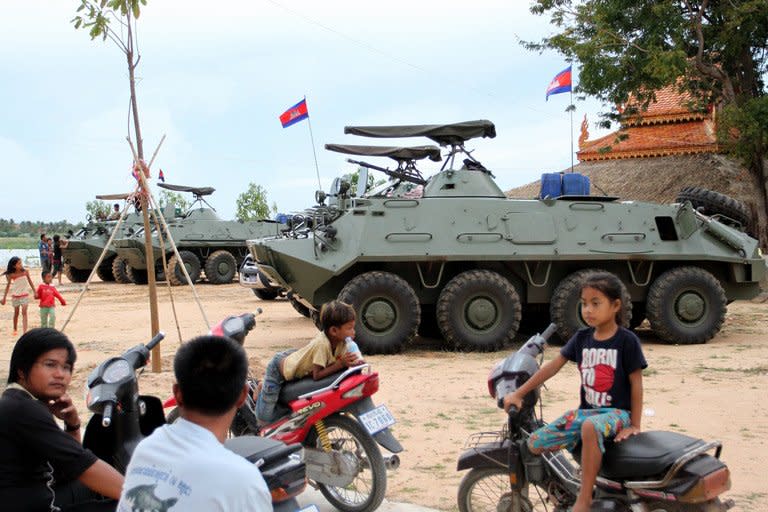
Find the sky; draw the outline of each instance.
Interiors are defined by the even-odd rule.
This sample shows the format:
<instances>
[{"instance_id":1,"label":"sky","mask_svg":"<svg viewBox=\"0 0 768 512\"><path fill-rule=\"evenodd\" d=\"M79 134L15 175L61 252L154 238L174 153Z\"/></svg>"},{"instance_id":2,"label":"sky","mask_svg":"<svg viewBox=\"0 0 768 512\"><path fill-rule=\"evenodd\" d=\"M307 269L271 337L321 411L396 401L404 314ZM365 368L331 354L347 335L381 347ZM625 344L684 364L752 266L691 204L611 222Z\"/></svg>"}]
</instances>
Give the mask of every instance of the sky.
<instances>
[{"instance_id":1,"label":"sky","mask_svg":"<svg viewBox=\"0 0 768 512\"><path fill-rule=\"evenodd\" d=\"M237 198L252 182L261 185L281 213L311 207L318 180L326 191L334 177L356 170L342 155L324 150L325 143L397 145L428 145L429 139L376 140L343 134L346 125L434 124L487 118L496 124L497 138L468 141L467 147L494 175L503 190L537 180L543 172L559 171L571 166L571 130L576 148L582 116L587 113L592 139L602 106L594 102L577 102L572 124L566 109L571 99L567 93L544 98L547 85L568 63L556 53L540 54L523 49L520 40L538 40L554 32L547 18L530 14L528 1L479 0L474 3L390 0L386 2L283 0L149 0L138 22L140 62L137 72L138 109L147 159L166 135L152 167L153 184L161 168L168 183L217 189L208 200L224 219L234 218ZM79 0L3 0L3 15L0 19L0 156L3 160L0 190L0 219L81 222L85 216L85 204L97 195L132 191L131 152L126 140L129 127L129 93L127 67L123 53L110 41L94 40L71 24ZM306 96L310 119L283 129L278 116ZM437 171L440 165L427 161L419 166L425 177ZM392 160L372 157L371 163L392 168Z\"/></svg>"}]
</instances>

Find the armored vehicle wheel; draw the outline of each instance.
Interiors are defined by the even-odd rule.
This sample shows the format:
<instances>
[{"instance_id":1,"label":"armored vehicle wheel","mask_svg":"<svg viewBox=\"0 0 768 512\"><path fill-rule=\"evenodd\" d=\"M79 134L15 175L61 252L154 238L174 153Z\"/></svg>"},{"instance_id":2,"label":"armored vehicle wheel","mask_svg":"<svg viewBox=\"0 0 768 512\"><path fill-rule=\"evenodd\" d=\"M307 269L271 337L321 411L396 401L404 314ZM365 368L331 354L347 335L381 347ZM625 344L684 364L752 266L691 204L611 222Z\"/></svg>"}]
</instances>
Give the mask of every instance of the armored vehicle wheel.
<instances>
[{"instance_id":1,"label":"armored vehicle wheel","mask_svg":"<svg viewBox=\"0 0 768 512\"><path fill-rule=\"evenodd\" d=\"M413 289L404 279L392 273L377 271L360 274L349 281L338 295L338 300L351 304L357 313L356 332L356 340L365 354L395 353L402 350L404 344L410 342L416 334L421 314L420 305Z\"/></svg>"},{"instance_id":2,"label":"armored vehicle wheel","mask_svg":"<svg viewBox=\"0 0 768 512\"><path fill-rule=\"evenodd\" d=\"M178 252L193 283L196 283L199 279L201 271L201 265L197 256L193 252L183 250ZM175 254L170 259L168 263L169 274L168 279L172 285L177 285L187 284L187 281L183 271L182 271L177 257Z\"/></svg>"},{"instance_id":3,"label":"armored vehicle wheel","mask_svg":"<svg viewBox=\"0 0 768 512\"><path fill-rule=\"evenodd\" d=\"M309 308L298 300L292 292L288 292L288 299L292 306L298 313L307 318L310 318L311 312Z\"/></svg>"},{"instance_id":4,"label":"armored vehicle wheel","mask_svg":"<svg viewBox=\"0 0 768 512\"><path fill-rule=\"evenodd\" d=\"M514 287L506 278L495 272L487 270L471 270L459 274L446 284L439 296L436 309L437 322L445 339L457 348L464 349L488 351L497 350L513 340L519 326L521 315L521 302L518 294Z\"/></svg>"},{"instance_id":5,"label":"armored vehicle wheel","mask_svg":"<svg viewBox=\"0 0 768 512\"><path fill-rule=\"evenodd\" d=\"M734 199L724 194L698 187L690 186L682 189L677 197L677 202L690 201L693 207L700 210L706 215L710 215L721 214L739 223L749 232L751 216L749 210L744 202Z\"/></svg>"},{"instance_id":6,"label":"armored vehicle wheel","mask_svg":"<svg viewBox=\"0 0 768 512\"><path fill-rule=\"evenodd\" d=\"M127 264L125 259L120 257L115 257L112 263L112 271L114 279L117 283L123 284L127 284L132 282L130 278L127 273Z\"/></svg>"},{"instance_id":7,"label":"armored vehicle wheel","mask_svg":"<svg viewBox=\"0 0 768 512\"><path fill-rule=\"evenodd\" d=\"M570 274L559 283L552 295L550 305L550 314L552 321L558 325L557 333L563 343L567 341L577 330L588 327L581 315L581 286L587 275L596 272L607 272L601 269L584 269ZM624 312L622 326L629 327L632 316L632 304L630 296L625 287L622 288Z\"/></svg>"},{"instance_id":8,"label":"armored vehicle wheel","mask_svg":"<svg viewBox=\"0 0 768 512\"><path fill-rule=\"evenodd\" d=\"M253 292L259 299L267 301L270 300L275 300L279 294L279 290L268 288L270 289L255 289L254 287Z\"/></svg>"},{"instance_id":9,"label":"armored vehicle wheel","mask_svg":"<svg viewBox=\"0 0 768 512\"><path fill-rule=\"evenodd\" d=\"M100 279L105 282L112 282L116 280L112 271L112 266L115 256L112 256L104 259L97 269L97 274Z\"/></svg>"},{"instance_id":10,"label":"armored vehicle wheel","mask_svg":"<svg viewBox=\"0 0 768 512\"><path fill-rule=\"evenodd\" d=\"M698 267L688 266L672 269L659 276L650 287L647 300L647 317L653 331L664 341L682 344L693 344L704 343L714 337L720 329L725 318L727 298L724 291L718 280L710 273Z\"/></svg>"},{"instance_id":11,"label":"armored vehicle wheel","mask_svg":"<svg viewBox=\"0 0 768 512\"><path fill-rule=\"evenodd\" d=\"M138 269L134 268L127 264L126 265L126 274L131 282L138 285L148 284L148 275L146 269Z\"/></svg>"},{"instance_id":12,"label":"armored vehicle wheel","mask_svg":"<svg viewBox=\"0 0 768 512\"><path fill-rule=\"evenodd\" d=\"M71 282L76 283L86 282L92 270L86 269L81 269L75 268L68 264L65 264L63 270L64 273Z\"/></svg>"},{"instance_id":13,"label":"armored vehicle wheel","mask_svg":"<svg viewBox=\"0 0 768 512\"><path fill-rule=\"evenodd\" d=\"M222 249L211 254L205 261L205 272L208 282L215 284L223 284L230 283L233 279L237 270L237 264L234 256L228 251Z\"/></svg>"}]
</instances>

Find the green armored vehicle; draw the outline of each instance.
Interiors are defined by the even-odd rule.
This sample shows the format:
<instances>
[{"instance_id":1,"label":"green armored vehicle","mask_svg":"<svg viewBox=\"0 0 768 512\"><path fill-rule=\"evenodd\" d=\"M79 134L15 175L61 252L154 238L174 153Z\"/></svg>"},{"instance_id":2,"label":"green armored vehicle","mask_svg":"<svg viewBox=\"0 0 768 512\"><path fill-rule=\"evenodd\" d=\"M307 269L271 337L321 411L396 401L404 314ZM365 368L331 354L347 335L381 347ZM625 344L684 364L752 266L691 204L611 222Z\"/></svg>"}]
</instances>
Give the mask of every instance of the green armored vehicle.
<instances>
[{"instance_id":1,"label":"green armored vehicle","mask_svg":"<svg viewBox=\"0 0 768 512\"><path fill-rule=\"evenodd\" d=\"M85 282L104 249L104 247L117 223L117 219L113 218L106 220L96 220L89 218L87 224L69 238L67 247L62 250L64 272L71 282ZM124 275L125 270L122 264L116 256L116 252L110 248L97 269L97 275L103 281L107 282L114 281L125 282ZM120 227L121 231L116 237L128 236L142 221L141 215L136 213L127 213ZM96 199L117 200L125 200L129 194L116 194L114 195L99 195Z\"/></svg>"},{"instance_id":2,"label":"green armored vehicle","mask_svg":"<svg viewBox=\"0 0 768 512\"><path fill-rule=\"evenodd\" d=\"M159 187L178 192L191 192L195 198L192 205L185 214L172 217L166 216L169 231L178 249L181 260L193 282L197 282L203 274L210 284L224 284L232 281L247 252L246 240L257 237L276 235L283 225L271 220L250 221L244 222L222 220L204 198L216 190L210 187L192 187L159 183ZM144 231L142 227L129 237L118 240L114 243L118 256L126 261L128 275L135 284L147 284L147 264L145 254ZM187 282L180 264L169 243L164 241L169 274L167 278L174 286ZM151 267L160 275L162 269L162 249L157 236L157 229L153 224L152 232L154 262Z\"/></svg>"},{"instance_id":3,"label":"green armored vehicle","mask_svg":"<svg viewBox=\"0 0 768 512\"><path fill-rule=\"evenodd\" d=\"M249 241L249 248L260 269L275 285L287 289L307 307L317 309L326 301L337 298L353 304L358 314L356 336L365 353L389 353L401 350L417 333L437 328L447 342L460 349L497 350L514 338L521 321L549 317L558 324L562 340L584 325L580 312L579 282L587 271L598 269L614 272L626 285L634 326L646 317L658 337L674 343L703 343L715 336L724 321L727 302L754 297L767 270L755 239L695 210L689 202L667 205L622 201L612 197L576 196L530 200L508 199L494 181L492 174L464 148L465 142L476 137L495 137L495 127L489 120L453 124L379 127L346 127L345 133L373 137L426 137L448 149L443 169L426 181L416 169L414 160L428 156L428 149L329 145L328 150L395 158L399 166L393 171L383 169L393 178L386 184L357 197L341 194L335 207L320 209L312 228L285 236ZM404 183L424 189L401 191Z\"/></svg>"}]
</instances>

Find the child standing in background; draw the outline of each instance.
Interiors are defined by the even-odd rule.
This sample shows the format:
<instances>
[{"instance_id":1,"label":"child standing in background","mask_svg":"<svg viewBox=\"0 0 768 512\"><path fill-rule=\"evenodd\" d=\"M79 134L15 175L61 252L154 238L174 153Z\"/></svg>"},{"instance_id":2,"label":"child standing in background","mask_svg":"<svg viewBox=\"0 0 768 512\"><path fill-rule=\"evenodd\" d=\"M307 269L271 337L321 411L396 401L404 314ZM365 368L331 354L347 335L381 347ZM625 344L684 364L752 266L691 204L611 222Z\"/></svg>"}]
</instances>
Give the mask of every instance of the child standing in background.
<instances>
[{"instance_id":1,"label":"child standing in background","mask_svg":"<svg viewBox=\"0 0 768 512\"><path fill-rule=\"evenodd\" d=\"M63 307L66 305L66 301L52 284L52 275L50 271L43 271L42 276L43 282L37 287L37 297L39 301L41 323L41 327L55 328L55 323L56 319L55 312L55 300L58 299Z\"/></svg>"},{"instance_id":2,"label":"child standing in background","mask_svg":"<svg viewBox=\"0 0 768 512\"><path fill-rule=\"evenodd\" d=\"M28 320L27 311L29 300L29 288L34 292L35 289L30 277L28 270L23 267L21 260L17 255L9 259L7 269L4 273L8 282L0 305L5 305L8 293L11 292L11 303L14 309L13 324L13 336L18 336L18 320L19 314L21 311L23 333L26 333L28 326Z\"/></svg>"}]
</instances>

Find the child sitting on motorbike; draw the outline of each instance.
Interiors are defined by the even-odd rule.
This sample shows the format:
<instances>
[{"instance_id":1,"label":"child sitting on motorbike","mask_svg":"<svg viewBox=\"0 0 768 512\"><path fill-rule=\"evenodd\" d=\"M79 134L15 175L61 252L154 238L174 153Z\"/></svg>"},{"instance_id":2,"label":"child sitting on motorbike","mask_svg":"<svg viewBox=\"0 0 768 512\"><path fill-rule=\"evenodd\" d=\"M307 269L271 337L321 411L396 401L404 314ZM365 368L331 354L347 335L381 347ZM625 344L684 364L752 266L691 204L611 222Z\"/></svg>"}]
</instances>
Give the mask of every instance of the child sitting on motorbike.
<instances>
[{"instance_id":1,"label":"child sitting on motorbike","mask_svg":"<svg viewBox=\"0 0 768 512\"><path fill-rule=\"evenodd\" d=\"M624 307L622 300L624 287L620 280L613 274L602 272L588 275L581 289L581 314L589 327L578 331L567 343L556 357L544 365L527 381L514 392L504 397L504 407L507 412L513 406L520 410L525 396L553 376L570 360L577 364L581 373L580 409L568 411L561 417L532 433L525 446L535 456L547 451L554 451L564 448L571 450L581 441L581 487L572 511L584 512L590 509L594 484L601 465L605 438L615 437L615 441L621 441L640 432L643 394L642 371L647 365L637 335L621 326Z\"/></svg>"},{"instance_id":2,"label":"child sitting on motorbike","mask_svg":"<svg viewBox=\"0 0 768 512\"><path fill-rule=\"evenodd\" d=\"M320 314L320 323L321 331L302 349L284 351L275 355L267 366L264 379L259 392L256 405L256 414L260 425L266 424L277 419L275 411L281 388L285 382L300 379L310 375L316 381L349 367L365 363L358 352L348 352L345 339L354 337L356 316L353 307L336 299L323 305Z\"/></svg>"}]
</instances>

